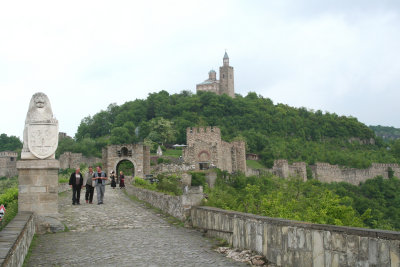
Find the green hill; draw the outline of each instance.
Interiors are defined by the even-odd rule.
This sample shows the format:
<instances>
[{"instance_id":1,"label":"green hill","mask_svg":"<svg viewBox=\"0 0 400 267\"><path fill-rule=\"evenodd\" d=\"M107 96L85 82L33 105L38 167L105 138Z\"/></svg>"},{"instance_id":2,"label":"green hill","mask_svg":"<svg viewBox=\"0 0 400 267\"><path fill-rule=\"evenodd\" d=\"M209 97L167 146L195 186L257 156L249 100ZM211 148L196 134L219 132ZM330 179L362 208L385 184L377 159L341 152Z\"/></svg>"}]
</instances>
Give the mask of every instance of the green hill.
<instances>
[{"instance_id":1,"label":"green hill","mask_svg":"<svg viewBox=\"0 0 400 267\"><path fill-rule=\"evenodd\" d=\"M296 108L281 104L274 104L270 99L259 96L255 93L250 93L245 97L238 95L234 99L224 95L220 96L212 93L202 92L195 94L186 91L171 95L165 91L149 94L148 99L129 101L119 106L114 104L92 116L85 117L82 121L75 136L75 141L71 139L62 139L57 154L67 150L71 150L89 155L101 156L101 148L108 144L128 143L141 141L161 143L186 143L186 128L193 126L217 126L221 128L222 138L227 141L235 139L244 139L247 143L247 151L260 154L262 163L267 166L271 166L274 159L283 158L293 161L304 161L310 164L319 161L360 168L368 167L372 162L399 162L398 158L388 150L381 138L377 138L373 130L351 117L339 116L333 113L324 113L320 111L310 111L305 108Z\"/></svg>"}]
</instances>

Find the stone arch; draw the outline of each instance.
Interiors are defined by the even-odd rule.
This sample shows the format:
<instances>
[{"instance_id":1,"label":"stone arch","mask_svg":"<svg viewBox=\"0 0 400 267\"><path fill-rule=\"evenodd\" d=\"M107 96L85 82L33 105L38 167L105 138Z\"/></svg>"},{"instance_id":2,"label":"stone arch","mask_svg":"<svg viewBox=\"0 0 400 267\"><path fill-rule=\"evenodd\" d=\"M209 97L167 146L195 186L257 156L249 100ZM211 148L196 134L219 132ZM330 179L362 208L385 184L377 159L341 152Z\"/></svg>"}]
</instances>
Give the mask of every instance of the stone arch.
<instances>
[{"instance_id":1,"label":"stone arch","mask_svg":"<svg viewBox=\"0 0 400 267\"><path fill-rule=\"evenodd\" d=\"M210 161L211 157L209 152L205 150L203 150L199 153L198 154L198 160L201 161Z\"/></svg>"},{"instance_id":2,"label":"stone arch","mask_svg":"<svg viewBox=\"0 0 400 267\"><path fill-rule=\"evenodd\" d=\"M119 169L118 169L121 163L127 161L132 163L133 165L133 173L124 173L125 176L130 176L134 177L137 170L137 165L135 161L133 159L129 158L121 158L115 162L113 170L116 172L116 175L119 175Z\"/></svg>"}]
</instances>

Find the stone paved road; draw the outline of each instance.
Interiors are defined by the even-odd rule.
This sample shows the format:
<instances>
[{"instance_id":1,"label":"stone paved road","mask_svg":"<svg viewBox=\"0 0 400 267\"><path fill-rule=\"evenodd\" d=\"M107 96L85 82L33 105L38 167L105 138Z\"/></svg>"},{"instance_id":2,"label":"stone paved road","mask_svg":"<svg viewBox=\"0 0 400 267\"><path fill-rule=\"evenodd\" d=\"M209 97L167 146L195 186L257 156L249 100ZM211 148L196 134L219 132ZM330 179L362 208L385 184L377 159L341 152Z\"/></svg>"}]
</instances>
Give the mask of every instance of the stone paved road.
<instances>
[{"instance_id":1,"label":"stone paved road","mask_svg":"<svg viewBox=\"0 0 400 267\"><path fill-rule=\"evenodd\" d=\"M166 222L159 215L148 209L142 204L131 201L120 189L113 190L107 186L103 205L89 204L83 203L78 206L71 205L70 192L62 194L59 201L59 210L63 217L63 222L70 228L68 232L49 234L38 236L37 243L26 266L249 266L242 263L235 262L212 250L213 243L195 230L174 226Z\"/></svg>"}]
</instances>

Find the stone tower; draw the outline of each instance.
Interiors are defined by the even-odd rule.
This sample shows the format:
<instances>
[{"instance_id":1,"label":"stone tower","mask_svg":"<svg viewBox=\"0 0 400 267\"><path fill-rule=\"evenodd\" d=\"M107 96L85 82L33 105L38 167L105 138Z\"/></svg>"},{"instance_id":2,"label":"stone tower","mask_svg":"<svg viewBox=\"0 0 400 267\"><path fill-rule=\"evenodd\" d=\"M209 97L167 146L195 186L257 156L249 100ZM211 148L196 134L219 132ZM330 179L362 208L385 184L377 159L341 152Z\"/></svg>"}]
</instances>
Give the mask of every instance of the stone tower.
<instances>
[{"instance_id":1,"label":"stone tower","mask_svg":"<svg viewBox=\"0 0 400 267\"><path fill-rule=\"evenodd\" d=\"M235 97L234 90L234 74L233 67L229 66L229 58L227 52L225 52L223 59L223 66L220 67L220 88L219 93L220 95L225 94L229 95L227 96Z\"/></svg>"},{"instance_id":2,"label":"stone tower","mask_svg":"<svg viewBox=\"0 0 400 267\"><path fill-rule=\"evenodd\" d=\"M219 95L226 94L233 98L235 97L234 88L234 78L233 67L229 66L229 58L227 53L225 52L223 59L223 66L220 67L220 80L216 80L216 73L213 69L209 73L209 78L201 83L196 85L196 91L206 91L213 92Z\"/></svg>"}]
</instances>

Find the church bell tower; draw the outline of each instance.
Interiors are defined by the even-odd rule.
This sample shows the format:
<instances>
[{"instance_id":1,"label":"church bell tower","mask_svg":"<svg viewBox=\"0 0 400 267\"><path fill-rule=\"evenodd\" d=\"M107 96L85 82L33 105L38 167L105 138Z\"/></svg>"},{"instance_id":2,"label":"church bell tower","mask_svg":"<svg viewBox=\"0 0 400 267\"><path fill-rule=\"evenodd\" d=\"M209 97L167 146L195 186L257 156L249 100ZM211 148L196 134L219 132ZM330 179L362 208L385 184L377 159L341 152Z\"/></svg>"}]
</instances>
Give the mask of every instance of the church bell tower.
<instances>
[{"instance_id":1,"label":"church bell tower","mask_svg":"<svg viewBox=\"0 0 400 267\"><path fill-rule=\"evenodd\" d=\"M223 59L223 66L220 67L220 81L219 94L226 94L231 97L233 98L235 97L234 90L234 76L233 67L229 66L229 57L226 51L225 52Z\"/></svg>"}]
</instances>

